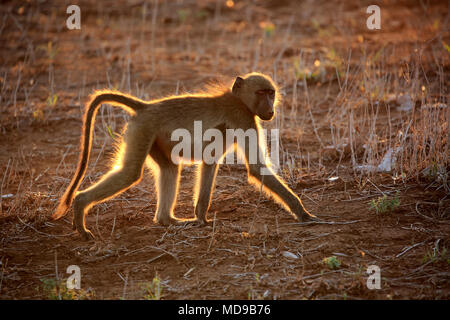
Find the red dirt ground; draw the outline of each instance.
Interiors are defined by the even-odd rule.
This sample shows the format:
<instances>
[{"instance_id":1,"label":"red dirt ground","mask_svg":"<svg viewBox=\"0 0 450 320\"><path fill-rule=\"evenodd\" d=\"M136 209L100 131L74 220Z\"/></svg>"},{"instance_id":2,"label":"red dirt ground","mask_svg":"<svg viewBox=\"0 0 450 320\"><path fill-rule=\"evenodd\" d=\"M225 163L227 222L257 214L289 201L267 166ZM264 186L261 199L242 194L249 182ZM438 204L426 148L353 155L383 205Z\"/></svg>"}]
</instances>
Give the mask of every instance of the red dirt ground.
<instances>
[{"instance_id":1,"label":"red dirt ground","mask_svg":"<svg viewBox=\"0 0 450 320\"><path fill-rule=\"evenodd\" d=\"M43 280L67 278L66 269L70 264L81 267L81 288L98 299L142 299L146 296L142 288L159 276L163 299L450 299L449 213L450 201L445 189L422 179L398 180L388 173L358 176L352 169L349 154L344 155L337 175L339 157L321 147L306 109L302 89L297 94L299 112L292 113L294 97L285 70L299 52L320 52L326 48L336 48L347 59L348 49L353 48L352 63L361 57L362 38L368 51L375 52L382 46L397 46L386 67L409 62L408 54L418 47L431 56L430 44L448 24L448 9L444 2L429 1L426 7L407 1L381 1L383 25L380 31L368 31L365 26L367 3L362 4L334 1L270 1L236 2L232 9L217 1L159 2L153 25L154 1L78 1L82 14L82 30L68 30L65 26L67 2L5 2L0 5L1 76L0 169L1 197L0 228L0 299L48 299ZM297 224L288 213L249 184L244 166L222 165L208 217L215 218L214 226L159 226L152 223L156 202L152 175L146 174L141 183L116 198L92 208L86 222L97 238L95 242L83 242L71 227L71 213L59 221L51 221L50 216L76 168L83 105L94 89L113 87L149 99L202 87L208 80L232 78L253 69L271 74L275 63L285 98L278 120L283 126L281 138L284 149L294 155L300 149L311 158L310 169L303 163L290 174L285 168L284 177L309 210L323 219L322 223ZM88 173L82 187L90 185L108 170L108 157L113 151L113 141L106 127L118 133L124 122L123 111L104 106L97 117L93 152ZM319 134L327 146L331 139L326 119L340 90L338 81L330 80L322 85L311 85L310 99L316 103L313 112ZM194 167L185 167L175 214L180 217L193 217L192 195ZM375 214L368 203L384 194L393 195L399 190L400 206L393 212ZM262 34L260 21L273 21L276 38L262 43L259 61L255 62L255 47ZM370 264L381 268L381 290L369 290L366 284ZM444 87L448 82L449 52L439 51L443 57ZM335 255L342 263L338 269L330 269L322 260ZM422 65L431 80L433 59L429 57ZM54 106L46 99L54 93L58 97ZM291 22L289 40L284 43L284 34ZM392 110L390 116L402 118L401 112ZM297 259L285 257L285 251L295 254ZM385 111L380 115L381 123L388 117ZM335 182L327 179L332 175L340 176ZM320 30L310 21L319 21ZM450 44L448 31L443 38Z\"/></svg>"}]
</instances>

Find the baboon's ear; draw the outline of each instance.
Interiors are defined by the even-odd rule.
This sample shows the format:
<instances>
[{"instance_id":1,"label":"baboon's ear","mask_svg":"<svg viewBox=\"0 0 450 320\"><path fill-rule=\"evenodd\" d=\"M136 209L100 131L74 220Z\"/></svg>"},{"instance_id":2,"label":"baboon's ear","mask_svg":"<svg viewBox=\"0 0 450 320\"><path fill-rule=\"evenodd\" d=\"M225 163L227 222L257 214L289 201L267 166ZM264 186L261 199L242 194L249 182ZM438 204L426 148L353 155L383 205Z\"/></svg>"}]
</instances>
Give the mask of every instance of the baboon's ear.
<instances>
[{"instance_id":1,"label":"baboon's ear","mask_svg":"<svg viewBox=\"0 0 450 320\"><path fill-rule=\"evenodd\" d=\"M241 88L244 82L244 79L238 76L238 78L237 76L233 85L232 92L236 92L237 89Z\"/></svg>"}]
</instances>

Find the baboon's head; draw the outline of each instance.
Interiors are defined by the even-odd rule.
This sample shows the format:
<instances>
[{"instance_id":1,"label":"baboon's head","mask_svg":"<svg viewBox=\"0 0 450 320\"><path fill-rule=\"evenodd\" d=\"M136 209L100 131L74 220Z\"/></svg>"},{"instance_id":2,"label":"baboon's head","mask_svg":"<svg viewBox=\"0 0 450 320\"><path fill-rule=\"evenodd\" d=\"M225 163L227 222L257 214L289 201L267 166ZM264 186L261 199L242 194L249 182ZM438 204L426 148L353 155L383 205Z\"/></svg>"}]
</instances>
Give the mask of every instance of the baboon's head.
<instances>
[{"instance_id":1,"label":"baboon's head","mask_svg":"<svg viewBox=\"0 0 450 320\"><path fill-rule=\"evenodd\" d=\"M257 115L261 120L271 120L273 117L275 112L275 108L278 101L277 88L275 84L271 78L265 75L258 73L251 73L241 77L236 78L232 88L232 93L239 98L240 98L253 114Z\"/></svg>"}]
</instances>

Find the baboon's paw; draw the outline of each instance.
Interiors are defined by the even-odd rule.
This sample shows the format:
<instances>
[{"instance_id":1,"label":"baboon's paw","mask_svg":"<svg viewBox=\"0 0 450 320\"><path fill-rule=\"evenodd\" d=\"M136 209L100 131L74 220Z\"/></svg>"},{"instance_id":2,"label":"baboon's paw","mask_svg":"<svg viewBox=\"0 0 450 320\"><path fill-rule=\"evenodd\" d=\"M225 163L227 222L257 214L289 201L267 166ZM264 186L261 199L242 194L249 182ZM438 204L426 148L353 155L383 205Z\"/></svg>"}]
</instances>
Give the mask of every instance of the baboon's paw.
<instances>
[{"instance_id":1,"label":"baboon's paw","mask_svg":"<svg viewBox=\"0 0 450 320\"><path fill-rule=\"evenodd\" d=\"M173 225L177 226L181 225L185 225L186 221L187 220L182 219L178 219L172 217L168 219L164 219L154 220L155 224L158 224L164 226L168 226Z\"/></svg>"},{"instance_id":2,"label":"baboon's paw","mask_svg":"<svg viewBox=\"0 0 450 320\"><path fill-rule=\"evenodd\" d=\"M153 220L154 223L158 225L165 226L169 226L171 223L171 219L169 214L163 214L159 213L158 215L157 213Z\"/></svg>"},{"instance_id":3,"label":"baboon's paw","mask_svg":"<svg viewBox=\"0 0 450 320\"><path fill-rule=\"evenodd\" d=\"M195 219L194 223L196 224L194 225L197 225L201 227L206 226L212 226L213 224L213 220L203 219Z\"/></svg>"},{"instance_id":4,"label":"baboon's paw","mask_svg":"<svg viewBox=\"0 0 450 320\"><path fill-rule=\"evenodd\" d=\"M305 213L298 217L298 221L301 222L320 222L321 220L316 216L310 213Z\"/></svg>"},{"instance_id":5,"label":"baboon's paw","mask_svg":"<svg viewBox=\"0 0 450 320\"><path fill-rule=\"evenodd\" d=\"M165 226L167 227L168 226L171 224L170 220L154 220L154 223L158 225Z\"/></svg>"},{"instance_id":6,"label":"baboon's paw","mask_svg":"<svg viewBox=\"0 0 450 320\"><path fill-rule=\"evenodd\" d=\"M185 222L187 224L198 227L211 226L212 226L213 222L212 220L204 219L195 218L191 219L186 219Z\"/></svg>"},{"instance_id":7,"label":"baboon's paw","mask_svg":"<svg viewBox=\"0 0 450 320\"><path fill-rule=\"evenodd\" d=\"M79 231L79 232L81 236L82 240L86 241L90 241L95 240L95 239L94 235L88 230L86 229L83 231Z\"/></svg>"}]
</instances>

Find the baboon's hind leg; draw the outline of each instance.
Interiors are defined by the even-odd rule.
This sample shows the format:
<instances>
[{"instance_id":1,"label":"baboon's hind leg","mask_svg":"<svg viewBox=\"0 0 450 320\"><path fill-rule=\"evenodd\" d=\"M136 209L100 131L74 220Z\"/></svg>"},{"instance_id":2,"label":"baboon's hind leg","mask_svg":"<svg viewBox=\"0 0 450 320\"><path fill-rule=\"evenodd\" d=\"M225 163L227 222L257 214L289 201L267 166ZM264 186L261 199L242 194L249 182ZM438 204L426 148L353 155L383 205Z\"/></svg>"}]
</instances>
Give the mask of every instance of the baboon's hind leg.
<instances>
[{"instance_id":1,"label":"baboon's hind leg","mask_svg":"<svg viewBox=\"0 0 450 320\"><path fill-rule=\"evenodd\" d=\"M175 206L178 191L180 171L181 166L174 163L162 152L155 142L150 151L150 156L155 161L159 168L159 172L157 175L157 210L154 218L154 222L164 225L169 225L171 222L175 224L178 220L174 217L173 210Z\"/></svg>"},{"instance_id":2,"label":"baboon's hind leg","mask_svg":"<svg viewBox=\"0 0 450 320\"><path fill-rule=\"evenodd\" d=\"M134 127L129 126L129 130L125 133L123 146L123 156L121 160L121 165L119 169L113 169L105 175L96 183L92 186L78 193L74 200L74 213L73 222L75 227L85 240L93 237L92 233L85 227L85 216L90 207L97 203L104 201L125 190L135 184L141 179L144 162L148 154L153 139L145 136Z\"/></svg>"}]
</instances>

